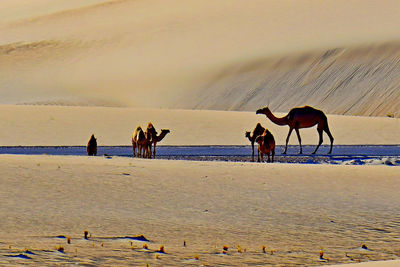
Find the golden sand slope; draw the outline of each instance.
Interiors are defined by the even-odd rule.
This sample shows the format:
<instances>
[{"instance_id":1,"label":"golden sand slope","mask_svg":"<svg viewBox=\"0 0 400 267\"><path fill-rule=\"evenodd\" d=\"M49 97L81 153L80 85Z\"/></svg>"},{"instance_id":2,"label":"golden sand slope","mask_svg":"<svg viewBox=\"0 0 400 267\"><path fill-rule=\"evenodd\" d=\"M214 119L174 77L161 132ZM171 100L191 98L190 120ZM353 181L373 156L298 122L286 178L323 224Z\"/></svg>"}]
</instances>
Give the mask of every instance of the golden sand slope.
<instances>
[{"instance_id":1,"label":"golden sand slope","mask_svg":"<svg viewBox=\"0 0 400 267\"><path fill-rule=\"evenodd\" d=\"M398 11L400 7L399 1L387 0L382 2L359 0L299 1L247 0L207 0L85 1L84 7L81 1L30 1L21 9L19 1L7 0L0 8L0 104L39 103L148 107L198 108L232 110L252 110L269 103L277 110L284 111L295 105L310 104L324 109L329 113L357 115L384 115L399 112L399 63L399 43L376 47L369 45L386 43L400 38Z\"/></svg>"}]
</instances>

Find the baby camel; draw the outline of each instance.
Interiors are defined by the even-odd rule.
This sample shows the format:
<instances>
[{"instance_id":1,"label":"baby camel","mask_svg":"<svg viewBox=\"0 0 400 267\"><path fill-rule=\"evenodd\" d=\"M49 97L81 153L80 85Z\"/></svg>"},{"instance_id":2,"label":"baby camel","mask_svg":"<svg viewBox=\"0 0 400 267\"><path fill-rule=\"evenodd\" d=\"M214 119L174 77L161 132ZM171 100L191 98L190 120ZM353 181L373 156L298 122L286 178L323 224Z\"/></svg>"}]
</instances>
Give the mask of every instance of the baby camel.
<instances>
[{"instance_id":1,"label":"baby camel","mask_svg":"<svg viewBox=\"0 0 400 267\"><path fill-rule=\"evenodd\" d=\"M257 124L252 133L251 133L248 131L245 132L245 137L246 137L250 140L252 148L252 160L254 163L254 147L255 139L259 136L263 134L265 129L260 123L257 123ZM257 149L258 157L258 162L260 162L259 153Z\"/></svg>"},{"instance_id":2,"label":"baby camel","mask_svg":"<svg viewBox=\"0 0 400 267\"><path fill-rule=\"evenodd\" d=\"M256 138L256 142L258 143L258 149L261 159L262 163L264 160L264 154L268 154L268 158L267 162L271 162L274 162L275 148L275 141L273 136L271 132L267 129L265 129L264 133ZM272 155L272 161L270 157L270 152Z\"/></svg>"}]
</instances>

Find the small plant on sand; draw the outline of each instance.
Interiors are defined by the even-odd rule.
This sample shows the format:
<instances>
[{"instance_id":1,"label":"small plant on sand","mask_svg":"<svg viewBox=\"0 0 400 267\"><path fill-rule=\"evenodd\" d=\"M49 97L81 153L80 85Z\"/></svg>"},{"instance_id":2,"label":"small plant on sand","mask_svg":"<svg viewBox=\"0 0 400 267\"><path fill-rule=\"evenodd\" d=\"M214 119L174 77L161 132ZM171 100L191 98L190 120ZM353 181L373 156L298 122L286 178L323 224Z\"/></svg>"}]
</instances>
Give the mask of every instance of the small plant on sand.
<instances>
[{"instance_id":1,"label":"small plant on sand","mask_svg":"<svg viewBox=\"0 0 400 267\"><path fill-rule=\"evenodd\" d=\"M89 233L86 229L84 232L84 239L86 239L86 241L89 237L89 235L88 237Z\"/></svg>"},{"instance_id":2,"label":"small plant on sand","mask_svg":"<svg viewBox=\"0 0 400 267\"><path fill-rule=\"evenodd\" d=\"M265 253L266 253L266 246L264 244L262 247L262 252Z\"/></svg>"},{"instance_id":3,"label":"small plant on sand","mask_svg":"<svg viewBox=\"0 0 400 267\"><path fill-rule=\"evenodd\" d=\"M65 253L64 248L63 246L58 246L57 245L56 250L62 253Z\"/></svg>"},{"instance_id":4,"label":"small plant on sand","mask_svg":"<svg viewBox=\"0 0 400 267\"><path fill-rule=\"evenodd\" d=\"M319 258L322 260L324 260L324 251L322 250L320 250L319 254Z\"/></svg>"},{"instance_id":5,"label":"small plant on sand","mask_svg":"<svg viewBox=\"0 0 400 267\"><path fill-rule=\"evenodd\" d=\"M325 261L329 261L330 259L329 258L325 258L324 255L324 251L321 249L319 253L319 259Z\"/></svg>"},{"instance_id":6,"label":"small plant on sand","mask_svg":"<svg viewBox=\"0 0 400 267\"><path fill-rule=\"evenodd\" d=\"M71 244L71 238L69 237L67 237L67 243L70 244Z\"/></svg>"},{"instance_id":7,"label":"small plant on sand","mask_svg":"<svg viewBox=\"0 0 400 267\"><path fill-rule=\"evenodd\" d=\"M242 253L242 249L240 245L238 245L237 248L238 253Z\"/></svg>"},{"instance_id":8,"label":"small plant on sand","mask_svg":"<svg viewBox=\"0 0 400 267\"><path fill-rule=\"evenodd\" d=\"M164 246L163 245L159 247L161 248L155 252L164 253L165 253Z\"/></svg>"},{"instance_id":9,"label":"small plant on sand","mask_svg":"<svg viewBox=\"0 0 400 267\"><path fill-rule=\"evenodd\" d=\"M143 245L143 249L144 249L148 250L148 246L145 242Z\"/></svg>"},{"instance_id":10,"label":"small plant on sand","mask_svg":"<svg viewBox=\"0 0 400 267\"><path fill-rule=\"evenodd\" d=\"M194 258L195 260L199 260L199 255L195 255Z\"/></svg>"}]
</instances>

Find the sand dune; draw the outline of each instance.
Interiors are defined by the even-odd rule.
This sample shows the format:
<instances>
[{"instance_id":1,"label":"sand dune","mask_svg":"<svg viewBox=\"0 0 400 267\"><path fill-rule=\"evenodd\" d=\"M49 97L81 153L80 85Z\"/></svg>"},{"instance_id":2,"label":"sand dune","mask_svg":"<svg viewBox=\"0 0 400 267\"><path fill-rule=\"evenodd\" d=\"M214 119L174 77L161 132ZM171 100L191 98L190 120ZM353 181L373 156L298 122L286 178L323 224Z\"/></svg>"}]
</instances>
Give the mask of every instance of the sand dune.
<instances>
[{"instance_id":1,"label":"sand dune","mask_svg":"<svg viewBox=\"0 0 400 267\"><path fill-rule=\"evenodd\" d=\"M372 1L279 1L184 1L180 0L118 1L90 1L83 4L78 1L41 1L20 10L13 1L7 1L0 11L5 14L0 25L0 104L32 103L72 105L85 105L234 110L253 110L268 103L275 109L283 112L295 105L311 104L335 114L384 116L388 114L399 115L398 65L400 33L397 26L400 21L397 12L400 4L396 1L386 1L383 5Z\"/></svg>"}]
</instances>

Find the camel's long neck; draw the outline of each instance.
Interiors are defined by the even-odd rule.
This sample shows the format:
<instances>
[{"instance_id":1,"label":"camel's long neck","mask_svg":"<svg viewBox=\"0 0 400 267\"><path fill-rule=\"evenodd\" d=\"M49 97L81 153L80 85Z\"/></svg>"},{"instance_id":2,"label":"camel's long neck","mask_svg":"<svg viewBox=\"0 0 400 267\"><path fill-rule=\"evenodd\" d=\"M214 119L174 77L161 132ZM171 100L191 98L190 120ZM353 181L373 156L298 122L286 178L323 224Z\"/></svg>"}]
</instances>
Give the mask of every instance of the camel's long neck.
<instances>
[{"instance_id":1,"label":"camel's long neck","mask_svg":"<svg viewBox=\"0 0 400 267\"><path fill-rule=\"evenodd\" d=\"M156 137L156 141L159 142L168 134L165 132L161 132L159 136Z\"/></svg>"},{"instance_id":2,"label":"camel's long neck","mask_svg":"<svg viewBox=\"0 0 400 267\"><path fill-rule=\"evenodd\" d=\"M254 134L253 136L249 134L247 137L252 144L255 140Z\"/></svg>"},{"instance_id":3,"label":"camel's long neck","mask_svg":"<svg viewBox=\"0 0 400 267\"><path fill-rule=\"evenodd\" d=\"M268 110L265 114L272 122L276 124L281 126L286 125L288 124L288 120L287 119L288 115L287 115L283 117L279 118L275 116Z\"/></svg>"}]
</instances>

